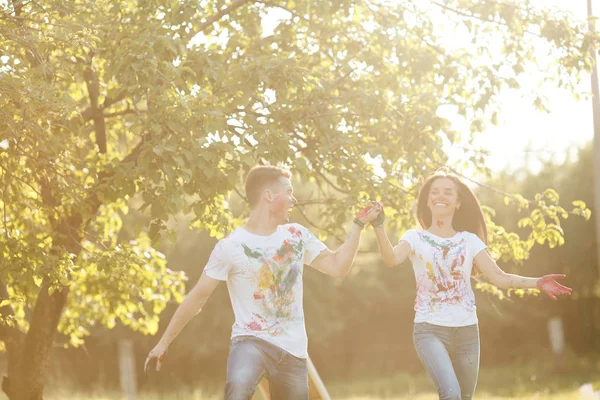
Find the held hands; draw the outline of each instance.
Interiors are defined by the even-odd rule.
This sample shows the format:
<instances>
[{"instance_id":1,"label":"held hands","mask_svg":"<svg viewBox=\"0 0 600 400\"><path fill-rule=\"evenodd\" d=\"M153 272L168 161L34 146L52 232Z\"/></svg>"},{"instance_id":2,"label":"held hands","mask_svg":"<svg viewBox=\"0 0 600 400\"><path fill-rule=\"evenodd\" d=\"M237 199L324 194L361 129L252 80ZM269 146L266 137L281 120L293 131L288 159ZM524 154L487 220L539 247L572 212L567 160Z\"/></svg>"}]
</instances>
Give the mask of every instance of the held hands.
<instances>
[{"instance_id":1,"label":"held hands","mask_svg":"<svg viewBox=\"0 0 600 400\"><path fill-rule=\"evenodd\" d=\"M536 284L537 288L547 294L551 298L556 301L558 295L571 295L572 289L568 287L562 285L557 282L556 279L562 279L567 275L561 274L550 274L539 278Z\"/></svg>"},{"instance_id":2,"label":"held hands","mask_svg":"<svg viewBox=\"0 0 600 400\"><path fill-rule=\"evenodd\" d=\"M360 210L356 215L354 219L355 223L362 227L369 223L373 223L383 212L382 204L376 201L372 201L369 205Z\"/></svg>"},{"instance_id":3,"label":"held hands","mask_svg":"<svg viewBox=\"0 0 600 400\"><path fill-rule=\"evenodd\" d=\"M145 362L144 368L144 372L147 373L151 363L156 360L156 371L159 371L161 367L161 363L164 359L166 357L167 347L162 345L160 342L151 350Z\"/></svg>"},{"instance_id":4,"label":"held hands","mask_svg":"<svg viewBox=\"0 0 600 400\"><path fill-rule=\"evenodd\" d=\"M371 226L372 224L373 228L376 228L382 225L385 219L385 216L383 204L381 202L377 201L378 207L379 205L380 212L375 220L371 221Z\"/></svg>"}]
</instances>

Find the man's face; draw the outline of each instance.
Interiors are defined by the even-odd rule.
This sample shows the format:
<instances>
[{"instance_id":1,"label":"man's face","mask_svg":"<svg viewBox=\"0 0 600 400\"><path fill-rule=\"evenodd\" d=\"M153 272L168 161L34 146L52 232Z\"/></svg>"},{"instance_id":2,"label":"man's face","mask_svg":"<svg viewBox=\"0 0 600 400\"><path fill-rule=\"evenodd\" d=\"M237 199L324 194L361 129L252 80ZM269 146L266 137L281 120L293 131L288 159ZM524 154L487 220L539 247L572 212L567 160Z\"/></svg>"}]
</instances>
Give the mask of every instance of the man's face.
<instances>
[{"instance_id":1,"label":"man's face","mask_svg":"<svg viewBox=\"0 0 600 400\"><path fill-rule=\"evenodd\" d=\"M270 211L271 215L275 217L276 221L281 224L289 222L292 210L297 201L293 195L293 188L291 182L288 178L282 177L270 187L271 194Z\"/></svg>"}]
</instances>

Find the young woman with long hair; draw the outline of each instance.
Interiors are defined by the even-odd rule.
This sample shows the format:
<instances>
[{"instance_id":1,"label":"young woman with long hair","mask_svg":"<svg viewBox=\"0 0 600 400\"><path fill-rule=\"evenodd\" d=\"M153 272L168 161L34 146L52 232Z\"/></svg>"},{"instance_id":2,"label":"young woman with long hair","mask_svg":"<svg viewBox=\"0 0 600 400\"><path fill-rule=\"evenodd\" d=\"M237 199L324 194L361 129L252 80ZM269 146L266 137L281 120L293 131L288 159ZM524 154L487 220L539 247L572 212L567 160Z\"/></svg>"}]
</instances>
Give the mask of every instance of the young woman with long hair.
<instances>
[{"instance_id":1,"label":"young woman with long hair","mask_svg":"<svg viewBox=\"0 0 600 400\"><path fill-rule=\"evenodd\" d=\"M373 224L381 253L387 266L392 267L400 265L408 256L412 263L417 284L413 341L419 357L437 389L440 399L472 399L478 377L480 349L478 323L474 295L471 285L471 276L476 269L493 284L502 289L517 288L538 288L554 299L559 295L571 293L571 289L558 283L555 279L564 278L562 274L545 275L539 279L504 273L487 251L487 227L479 201L469 187L457 175L438 170L424 182L418 197L417 216L421 229L407 231L396 246L392 246L384 229L382 214Z\"/></svg>"}]
</instances>

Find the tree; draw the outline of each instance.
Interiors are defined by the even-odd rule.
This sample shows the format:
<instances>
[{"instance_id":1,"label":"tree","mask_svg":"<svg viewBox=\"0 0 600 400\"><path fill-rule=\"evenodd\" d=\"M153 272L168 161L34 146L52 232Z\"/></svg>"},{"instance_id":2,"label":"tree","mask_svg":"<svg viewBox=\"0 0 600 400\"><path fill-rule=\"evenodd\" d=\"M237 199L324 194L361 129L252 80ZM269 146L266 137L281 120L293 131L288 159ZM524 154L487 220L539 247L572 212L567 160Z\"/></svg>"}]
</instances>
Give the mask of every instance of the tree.
<instances>
[{"instance_id":1,"label":"tree","mask_svg":"<svg viewBox=\"0 0 600 400\"><path fill-rule=\"evenodd\" d=\"M567 331L567 339L575 350L585 355L598 347L600 324L598 314L600 294L598 280L598 261L595 249L597 245L597 235L594 228L594 224L578 218L570 218L561 224L561 230L564 230L564 237L570 239L562 246L549 250L541 248L533 249L526 263L529 275L538 275L553 271L566 274L569 286L573 287L575 295L569 301L561 303L562 315ZM594 170L593 165L594 156L593 142L578 149L577 155L560 162L553 157L549 157L543 161L539 172L533 173L523 168L513 172L503 171L494 180L494 186L507 191L521 193L525 196L533 197L538 192L549 186L558 187L564 202L578 204L582 201L590 205L594 200L593 187ZM518 233L527 232L526 220L513 209L503 205L500 198L494 193L482 189L481 200L496 210L498 219L502 221L505 229ZM520 266L509 263L502 266L508 270L517 270ZM587 212L586 219L590 219Z\"/></svg>"},{"instance_id":2,"label":"tree","mask_svg":"<svg viewBox=\"0 0 600 400\"><path fill-rule=\"evenodd\" d=\"M554 63L541 78L573 89L579 72L591 68L590 48L598 39L566 15L533 8L529 3L462 0L440 2L368 0L296 1L74 1L14 1L1 3L2 66L0 70L1 202L0 339L5 343L9 361L8 377L3 380L3 389L10 399L39 400L42 396L51 349L58 331L77 346L94 323L112 327L118 322L151 334L157 329L157 316L169 298L182 299L184 275L168 270L162 256L151 247L161 235L174 236L165 223L170 215L194 212L195 224L219 238L238 223L227 209L227 195L238 188L240 174L257 163L283 164L322 189L314 196L328 207L315 224L334 234L356 204L375 196L383 199L396 226L405 226L409 219L409 206L421 177L447 161L442 144L458 142L465 133L453 131L450 122L436 113L441 106L450 106L470 123L470 134L481 133L497 111L496 97L504 87L518 87L518 77L528 66L536 67L535 49L546 48ZM151 219L132 242L116 240L131 198L139 199ZM444 39L437 21L453 24L473 41L463 48ZM484 158L469 150L464 156L470 165L480 169ZM549 194L536 205L556 204L557 198ZM491 38L504 48L497 54L489 48ZM278 15L272 34L264 29ZM543 98L534 99L543 108Z\"/></svg>"}]
</instances>

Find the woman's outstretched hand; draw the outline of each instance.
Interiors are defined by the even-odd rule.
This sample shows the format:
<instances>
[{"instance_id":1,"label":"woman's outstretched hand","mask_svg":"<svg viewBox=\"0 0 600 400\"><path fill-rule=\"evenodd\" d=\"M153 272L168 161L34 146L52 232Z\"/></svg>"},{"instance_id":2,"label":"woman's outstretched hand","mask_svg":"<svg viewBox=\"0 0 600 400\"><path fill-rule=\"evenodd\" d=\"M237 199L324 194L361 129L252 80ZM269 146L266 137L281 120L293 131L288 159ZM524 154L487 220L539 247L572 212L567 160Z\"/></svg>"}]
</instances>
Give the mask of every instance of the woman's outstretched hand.
<instances>
[{"instance_id":1,"label":"woman's outstretched hand","mask_svg":"<svg viewBox=\"0 0 600 400\"><path fill-rule=\"evenodd\" d=\"M550 274L539 278L536 284L537 288L545 293L554 300L556 300L558 295L571 295L572 289L560 284L555 280L564 278L567 275L561 274Z\"/></svg>"}]
</instances>

